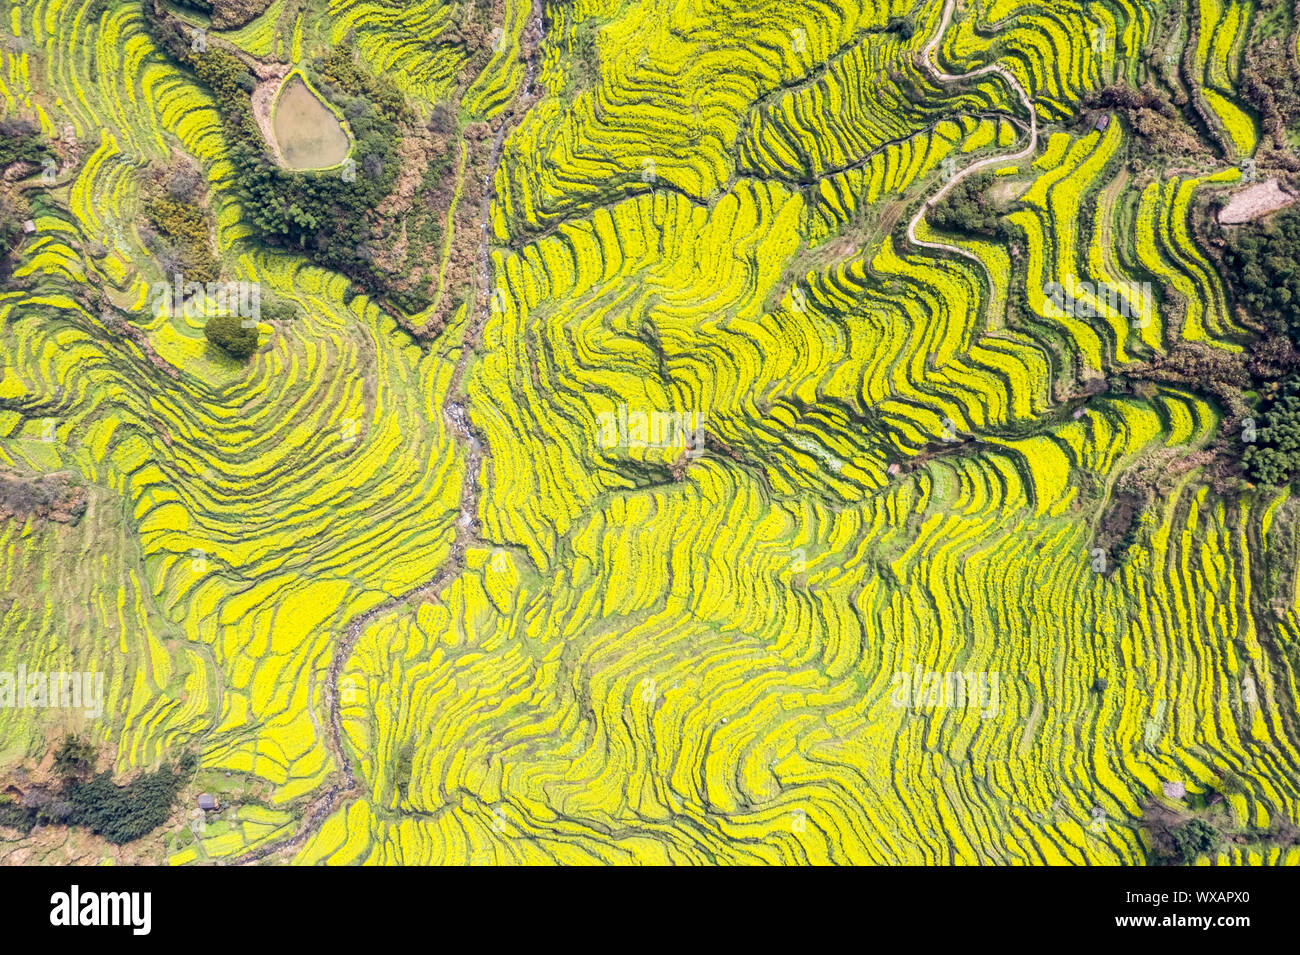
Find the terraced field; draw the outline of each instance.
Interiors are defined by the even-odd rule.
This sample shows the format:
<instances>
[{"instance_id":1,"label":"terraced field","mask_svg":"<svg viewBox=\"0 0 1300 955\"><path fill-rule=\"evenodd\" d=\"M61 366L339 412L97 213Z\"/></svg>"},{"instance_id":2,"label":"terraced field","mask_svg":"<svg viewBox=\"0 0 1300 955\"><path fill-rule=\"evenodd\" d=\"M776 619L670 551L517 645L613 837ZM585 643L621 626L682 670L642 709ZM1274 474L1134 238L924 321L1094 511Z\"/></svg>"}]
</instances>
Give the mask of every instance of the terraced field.
<instances>
[{"instance_id":1,"label":"terraced field","mask_svg":"<svg viewBox=\"0 0 1300 955\"><path fill-rule=\"evenodd\" d=\"M1297 60L1295 11L1268 0L724 0L704 5L631 0L277 0L237 29L155 0L19 0L0 27L0 119L26 123L51 158L8 164L0 195L25 222L0 273L0 789L15 807L54 777L58 743L74 733L121 782L192 752L197 766L163 825L122 846L46 815L29 832L0 823L0 860L342 863L1300 864L1300 498L1242 470L1274 378L1300 359L1241 303L1213 211L1253 181L1295 194L1300 162L1256 105L1252 50ZM276 154L236 133L287 75L302 76L348 125L350 157L258 181L298 188L279 210L299 232L272 234L248 171ZM312 242L335 229L308 200L324 190L381 184L358 232L366 261L427 277L431 304L417 309L328 265ZM102 707L5 704L3 673L102 673ZM181 282L205 253L222 282L263 303L240 316L250 358L215 343L219 288Z\"/></svg>"}]
</instances>

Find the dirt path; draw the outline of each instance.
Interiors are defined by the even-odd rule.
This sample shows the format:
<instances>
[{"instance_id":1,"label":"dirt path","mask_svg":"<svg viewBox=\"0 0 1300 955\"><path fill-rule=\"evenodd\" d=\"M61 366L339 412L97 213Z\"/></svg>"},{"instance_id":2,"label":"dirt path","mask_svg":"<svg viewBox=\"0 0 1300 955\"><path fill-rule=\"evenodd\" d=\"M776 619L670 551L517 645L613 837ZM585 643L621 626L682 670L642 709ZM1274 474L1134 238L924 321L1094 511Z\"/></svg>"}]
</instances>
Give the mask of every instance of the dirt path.
<instances>
[{"instance_id":1,"label":"dirt path","mask_svg":"<svg viewBox=\"0 0 1300 955\"><path fill-rule=\"evenodd\" d=\"M271 115L275 96L291 67L287 64L271 64L258 71L259 81L251 95L251 107L256 121L266 143L272 151L277 163L282 167L286 166L274 134Z\"/></svg>"},{"instance_id":2,"label":"dirt path","mask_svg":"<svg viewBox=\"0 0 1300 955\"><path fill-rule=\"evenodd\" d=\"M956 75L943 72L933 63L933 56L945 35L956 6L956 0L946 0L944 11L936 32L921 51L920 64L937 82L950 83L968 80L982 75L997 74L1014 90L1029 116L1029 140L1025 147L1017 152L989 157L971 164L942 185L921 207L909 223L907 234L909 242L918 247L953 253L976 262L986 274L991 288L994 287L994 278L981 258L968 250L952 244L924 240L917 237L916 230L928 212L954 188L968 177L990 167L1017 163L1033 155L1037 148L1039 131L1037 119L1032 100L1018 80L1010 71L998 64L991 64L965 74Z\"/></svg>"},{"instance_id":3,"label":"dirt path","mask_svg":"<svg viewBox=\"0 0 1300 955\"><path fill-rule=\"evenodd\" d=\"M300 828L293 836L269 844L236 859L236 864L251 864L300 847L359 789L354 768L345 750L339 692L342 671L365 628L377 618L435 598L463 571L465 549L478 541L477 513L479 497L478 477L485 447L473 429L461 390L463 376L481 338L482 329L490 315L492 274L489 246L491 204L494 198L493 177L510 130L537 99L535 85L538 55L545 36L541 0L533 0L531 29L536 39L527 54L520 109L507 108L496 127L491 158L484 176L480 218L479 272L471 317L467 322L460 353L454 369L443 414L453 436L465 449L464 473L454 537L447 557L430 580L410 591L389 600L354 619L334 649L324 689L328 720L326 743L343 777L307 806Z\"/></svg>"}]
</instances>

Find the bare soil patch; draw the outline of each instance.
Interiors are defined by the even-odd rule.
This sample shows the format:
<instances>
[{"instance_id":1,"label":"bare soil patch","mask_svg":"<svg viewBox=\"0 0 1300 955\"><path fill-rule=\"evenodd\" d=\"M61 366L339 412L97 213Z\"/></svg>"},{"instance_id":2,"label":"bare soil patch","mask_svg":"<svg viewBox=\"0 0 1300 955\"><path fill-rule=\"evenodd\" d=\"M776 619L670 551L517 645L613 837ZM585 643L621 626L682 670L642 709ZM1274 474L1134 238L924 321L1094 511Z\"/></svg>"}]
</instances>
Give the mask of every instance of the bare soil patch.
<instances>
[{"instance_id":1,"label":"bare soil patch","mask_svg":"<svg viewBox=\"0 0 1300 955\"><path fill-rule=\"evenodd\" d=\"M1242 224L1256 220L1288 206L1296 201L1296 197L1283 190L1276 179L1269 179L1264 182L1249 186L1234 193L1227 205L1220 210L1219 222L1224 225Z\"/></svg>"}]
</instances>

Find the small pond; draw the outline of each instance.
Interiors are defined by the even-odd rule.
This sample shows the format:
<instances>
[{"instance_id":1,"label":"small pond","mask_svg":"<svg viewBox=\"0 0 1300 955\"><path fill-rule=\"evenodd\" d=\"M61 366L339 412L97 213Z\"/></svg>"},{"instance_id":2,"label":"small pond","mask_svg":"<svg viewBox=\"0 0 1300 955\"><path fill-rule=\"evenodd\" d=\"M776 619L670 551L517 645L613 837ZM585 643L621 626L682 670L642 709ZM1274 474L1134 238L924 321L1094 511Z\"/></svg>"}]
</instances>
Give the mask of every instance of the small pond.
<instances>
[{"instance_id":1,"label":"small pond","mask_svg":"<svg viewBox=\"0 0 1300 955\"><path fill-rule=\"evenodd\" d=\"M348 135L333 112L320 100L299 75L293 73L277 96L272 113L272 126L278 149L285 166L294 169L318 169L338 165L347 157L351 143Z\"/></svg>"}]
</instances>

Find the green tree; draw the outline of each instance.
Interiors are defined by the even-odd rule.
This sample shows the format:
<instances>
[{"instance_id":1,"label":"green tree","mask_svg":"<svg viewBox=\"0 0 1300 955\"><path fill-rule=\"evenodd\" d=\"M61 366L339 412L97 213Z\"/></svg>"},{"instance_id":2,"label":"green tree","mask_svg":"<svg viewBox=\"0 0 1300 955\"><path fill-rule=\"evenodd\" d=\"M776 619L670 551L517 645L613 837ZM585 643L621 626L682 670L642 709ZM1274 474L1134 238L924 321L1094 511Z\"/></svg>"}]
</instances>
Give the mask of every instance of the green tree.
<instances>
[{"instance_id":1,"label":"green tree","mask_svg":"<svg viewBox=\"0 0 1300 955\"><path fill-rule=\"evenodd\" d=\"M240 317L233 315L215 315L209 319L204 328L204 335L210 343L224 351L232 357L244 361L255 352L258 346L258 332L255 327L245 328Z\"/></svg>"},{"instance_id":2,"label":"green tree","mask_svg":"<svg viewBox=\"0 0 1300 955\"><path fill-rule=\"evenodd\" d=\"M260 316L263 321L278 324L288 323L297 320L300 314L299 310L296 305L279 297L263 295L260 305Z\"/></svg>"},{"instance_id":3,"label":"green tree","mask_svg":"<svg viewBox=\"0 0 1300 955\"><path fill-rule=\"evenodd\" d=\"M64 737L54 755L54 767L57 774L64 778L86 774L94 769L96 760L94 745L76 735L69 735Z\"/></svg>"},{"instance_id":4,"label":"green tree","mask_svg":"<svg viewBox=\"0 0 1300 955\"><path fill-rule=\"evenodd\" d=\"M1224 260L1237 302L1253 315L1280 331L1286 331L1293 341L1300 341L1300 212L1293 208L1279 213L1266 222L1245 225L1230 234Z\"/></svg>"},{"instance_id":5,"label":"green tree","mask_svg":"<svg viewBox=\"0 0 1300 955\"><path fill-rule=\"evenodd\" d=\"M929 213L929 222L937 229L954 233L990 237L1000 237L1004 231L1002 220L1003 210L992 200L993 177L987 172L967 178L953 188Z\"/></svg>"},{"instance_id":6,"label":"green tree","mask_svg":"<svg viewBox=\"0 0 1300 955\"><path fill-rule=\"evenodd\" d=\"M1200 819L1192 819L1172 831L1172 835L1175 847L1179 856L1184 864L1192 864L1199 855L1212 853L1218 845L1219 833L1214 827Z\"/></svg>"},{"instance_id":7,"label":"green tree","mask_svg":"<svg viewBox=\"0 0 1300 955\"><path fill-rule=\"evenodd\" d=\"M19 118L0 119L0 170L17 161L39 163L50 154L38 126L33 122Z\"/></svg>"},{"instance_id":8,"label":"green tree","mask_svg":"<svg viewBox=\"0 0 1300 955\"><path fill-rule=\"evenodd\" d=\"M886 28L888 32L896 33L903 40L909 40L915 34L915 26L914 21L910 18L896 16L890 19Z\"/></svg>"},{"instance_id":9,"label":"green tree","mask_svg":"<svg viewBox=\"0 0 1300 955\"><path fill-rule=\"evenodd\" d=\"M1252 480L1267 485L1285 484L1300 468L1300 379L1293 375L1283 380L1277 395L1269 404L1263 416L1263 425L1258 431L1256 442L1246 448L1244 458L1245 467Z\"/></svg>"},{"instance_id":10,"label":"green tree","mask_svg":"<svg viewBox=\"0 0 1300 955\"><path fill-rule=\"evenodd\" d=\"M120 786L113 782L111 772L106 771L87 780L71 779L65 781L63 795L68 810L64 824L84 826L114 844L129 842L148 834L167 821L177 796L197 763L192 753L186 753L177 764L165 764L155 771L143 773L126 785Z\"/></svg>"}]
</instances>

